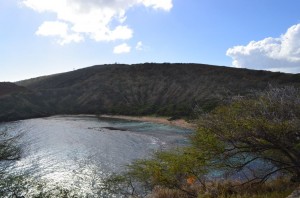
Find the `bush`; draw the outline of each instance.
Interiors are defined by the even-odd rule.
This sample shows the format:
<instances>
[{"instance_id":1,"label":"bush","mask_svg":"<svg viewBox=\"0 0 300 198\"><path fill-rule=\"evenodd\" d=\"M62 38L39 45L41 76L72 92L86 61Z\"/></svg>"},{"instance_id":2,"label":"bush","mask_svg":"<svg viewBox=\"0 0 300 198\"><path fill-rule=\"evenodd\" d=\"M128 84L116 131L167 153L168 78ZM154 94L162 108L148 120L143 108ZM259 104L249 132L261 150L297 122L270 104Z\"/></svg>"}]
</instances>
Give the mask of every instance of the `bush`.
<instances>
[{"instance_id":1,"label":"bush","mask_svg":"<svg viewBox=\"0 0 300 198\"><path fill-rule=\"evenodd\" d=\"M275 191L279 196L290 192L291 182L287 179L291 177L296 181L300 179L300 90L292 87L272 88L248 97L238 97L233 99L230 104L215 108L212 112L201 115L198 124L198 130L190 137L191 145L174 151L156 152L151 159L139 160L132 163L123 174L109 178L110 184L105 190L115 189L115 185L124 195L130 188L128 195L138 196L149 193L159 187L158 195L166 193L171 196L179 192L188 197L209 197L220 196L228 197L238 194L242 197L260 197L260 193L266 197L273 196ZM289 186L281 194L277 184L280 179L279 175L284 175L284 186ZM219 173L217 181L212 180L214 173ZM228 178L228 182L220 181L224 177ZM235 179L242 174L243 178Z\"/></svg>"},{"instance_id":2,"label":"bush","mask_svg":"<svg viewBox=\"0 0 300 198\"><path fill-rule=\"evenodd\" d=\"M212 152L218 160L216 163L224 168L235 172L253 168L254 164L264 164L255 167L256 170L247 171L247 175L249 182L264 182L272 176L279 172L292 175L295 180L300 180L300 90L292 87L286 87L284 88L272 88L262 93L257 94L256 97L242 98L235 99L230 105L219 107L211 113L206 115L201 118L198 124L198 129L192 139L193 146L203 151ZM248 176L251 172L251 178Z\"/></svg>"}]
</instances>

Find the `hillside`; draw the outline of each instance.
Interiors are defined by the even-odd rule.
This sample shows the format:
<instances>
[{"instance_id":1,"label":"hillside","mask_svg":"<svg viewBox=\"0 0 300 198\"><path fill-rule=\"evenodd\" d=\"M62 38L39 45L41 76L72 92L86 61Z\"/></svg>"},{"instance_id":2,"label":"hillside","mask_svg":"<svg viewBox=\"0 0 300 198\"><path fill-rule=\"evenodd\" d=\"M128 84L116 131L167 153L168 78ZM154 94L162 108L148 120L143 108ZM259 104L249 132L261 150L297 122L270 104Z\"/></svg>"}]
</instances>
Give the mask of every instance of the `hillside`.
<instances>
[{"instance_id":1,"label":"hillside","mask_svg":"<svg viewBox=\"0 0 300 198\"><path fill-rule=\"evenodd\" d=\"M30 92L29 91L29 90L24 87L11 83L7 82L0 82L0 121L8 121L26 117L31 116L30 109L32 106L29 101L24 98L23 96Z\"/></svg>"},{"instance_id":2,"label":"hillside","mask_svg":"<svg viewBox=\"0 0 300 198\"><path fill-rule=\"evenodd\" d=\"M9 94L21 92L26 90L26 88L24 87L19 86L13 83L7 82L0 82L0 97L2 97L6 95L10 95Z\"/></svg>"},{"instance_id":3,"label":"hillside","mask_svg":"<svg viewBox=\"0 0 300 198\"><path fill-rule=\"evenodd\" d=\"M232 68L199 64L160 64L144 63L146 64L124 65L119 64L94 66L65 73L31 79L17 82L18 85L26 87L31 93L21 93L14 98L15 103L26 100L28 104L33 104L36 111L29 116L26 114L24 118L43 115L64 114L95 113L109 113L114 114L137 115L154 114L172 116L192 116L193 108L197 105L208 111L213 108L225 97L236 95L244 95L254 90L264 90L270 83L274 86L293 85L300 86L300 75L288 74ZM0 120L5 118L5 112L1 111ZM5 104L1 100L0 107L0 111Z\"/></svg>"},{"instance_id":4,"label":"hillside","mask_svg":"<svg viewBox=\"0 0 300 198\"><path fill-rule=\"evenodd\" d=\"M17 85L13 83L4 82L0 82L0 121L8 121L42 116L49 115L49 112L45 113L45 106L43 100L38 100L38 97L35 92L24 87Z\"/></svg>"}]
</instances>

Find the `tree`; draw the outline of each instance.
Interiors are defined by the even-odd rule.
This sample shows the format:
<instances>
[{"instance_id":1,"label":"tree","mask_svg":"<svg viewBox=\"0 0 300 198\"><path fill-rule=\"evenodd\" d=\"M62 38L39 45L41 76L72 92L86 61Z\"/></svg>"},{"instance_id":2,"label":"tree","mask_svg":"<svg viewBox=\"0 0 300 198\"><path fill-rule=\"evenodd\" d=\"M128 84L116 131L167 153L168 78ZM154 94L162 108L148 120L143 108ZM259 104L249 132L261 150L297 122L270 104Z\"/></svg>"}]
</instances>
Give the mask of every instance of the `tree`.
<instances>
[{"instance_id":1,"label":"tree","mask_svg":"<svg viewBox=\"0 0 300 198\"><path fill-rule=\"evenodd\" d=\"M21 181L21 177L19 176L14 176L7 174L7 168L12 164L10 163L20 158L21 150L17 143L18 139L19 139L20 135L11 135L7 130L3 130L1 131L0 132L0 179L1 177L0 186L0 196L11 195L16 195L17 191L19 191L20 190L16 190L15 185Z\"/></svg>"},{"instance_id":2,"label":"tree","mask_svg":"<svg viewBox=\"0 0 300 198\"><path fill-rule=\"evenodd\" d=\"M214 111L201 117L198 124L198 129L192 139L193 146L204 152L208 152L216 157L212 164L219 168L223 168L235 172L243 172L248 182L264 182L276 173L287 173L293 176L294 180L300 180L300 90L293 87L285 87L283 88L271 88L264 92L259 93L249 97L238 97L229 105L216 108Z\"/></svg>"},{"instance_id":3,"label":"tree","mask_svg":"<svg viewBox=\"0 0 300 198\"><path fill-rule=\"evenodd\" d=\"M134 161L132 164L128 165L126 172L120 175L114 175L106 180L103 190L112 193L121 194L126 197L138 197L142 195L145 196L156 187L159 186L171 189L176 189L189 196L190 197L197 197L197 193L193 191L192 186L196 181L205 187L205 177L203 177L208 171L206 164L207 164L206 158L199 152L189 147L172 151L161 151L154 154L151 159L143 159Z\"/></svg>"},{"instance_id":4,"label":"tree","mask_svg":"<svg viewBox=\"0 0 300 198\"><path fill-rule=\"evenodd\" d=\"M20 151L21 153L20 147L17 146L16 141L17 141L19 136L15 136L8 134L7 130L2 130L4 131L0 131L0 162L2 166L0 166L1 169L0 174L3 172L6 167L5 165L9 162L12 161L16 160L20 158Z\"/></svg>"},{"instance_id":5,"label":"tree","mask_svg":"<svg viewBox=\"0 0 300 198\"><path fill-rule=\"evenodd\" d=\"M169 189L175 189L179 190L189 197L195 197L201 191L193 189L193 183L202 189L202 194L213 183L208 180L213 172L231 178L240 176L239 184L261 184L279 173L290 176L295 180L300 180L300 90L294 87L270 88L263 92L255 93L246 97L235 97L226 105L220 106L208 113L204 113L199 117L198 128L190 137L191 144L179 149L175 151L169 151L157 152L150 159L138 160L133 162L124 173L109 178L105 184L103 190L114 192L118 192L128 196L137 196L141 194L139 190L143 189L146 193L152 191L157 185ZM231 187L229 186L228 194L231 192Z\"/></svg>"}]
</instances>

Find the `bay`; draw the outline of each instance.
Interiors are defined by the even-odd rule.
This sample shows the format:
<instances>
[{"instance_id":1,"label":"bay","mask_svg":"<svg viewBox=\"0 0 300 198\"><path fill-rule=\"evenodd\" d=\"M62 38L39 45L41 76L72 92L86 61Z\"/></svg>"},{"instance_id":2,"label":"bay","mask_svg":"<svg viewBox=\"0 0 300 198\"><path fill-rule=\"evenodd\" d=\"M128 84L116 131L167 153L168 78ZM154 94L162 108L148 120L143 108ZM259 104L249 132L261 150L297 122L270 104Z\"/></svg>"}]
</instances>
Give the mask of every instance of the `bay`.
<instances>
[{"instance_id":1,"label":"bay","mask_svg":"<svg viewBox=\"0 0 300 198\"><path fill-rule=\"evenodd\" d=\"M103 118L99 120L96 116L88 115L73 116L67 115L65 116L56 116L45 118L40 118L7 123L1 123L0 130L5 129L14 134L23 134L19 142L22 149L22 155L21 159L13 163L9 171L15 174L24 174L29 175L36 180L41 180L46 181L48 185L52 184L71 189L76 189L83 193L92 192L96 185L101 185L102 180L114 172L119 172L123 170L125 166L135 159L146 158L150 157L154 151L168 149L184 145L187 143L187 137L191 132L190 130L167 125L145 122Z\"/></svg>"}]
</instances>

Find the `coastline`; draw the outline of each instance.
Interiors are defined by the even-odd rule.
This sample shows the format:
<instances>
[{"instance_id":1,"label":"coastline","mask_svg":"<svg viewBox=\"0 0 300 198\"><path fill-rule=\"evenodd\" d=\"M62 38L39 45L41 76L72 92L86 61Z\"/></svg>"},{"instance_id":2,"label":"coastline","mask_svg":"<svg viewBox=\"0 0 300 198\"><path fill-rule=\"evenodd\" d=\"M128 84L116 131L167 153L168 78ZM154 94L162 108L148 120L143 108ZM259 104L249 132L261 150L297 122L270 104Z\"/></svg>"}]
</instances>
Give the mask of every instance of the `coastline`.
<instances>
[{"instance_id":1,"label":"coastline","mask_svg":"<svg viewBox=\"0 0 300 198\"><path fill-rule=\"evenodd\" d=\"M112 118L128 120L137 121L151 122L156 123L170 125L188 129L194 130L196 129L196 125L188 122L183 119L170 120L169 121L167 117L160 117L142 116L135 116L117 115L99 115L99 118Z\"/></svg>"}]
</instances>

